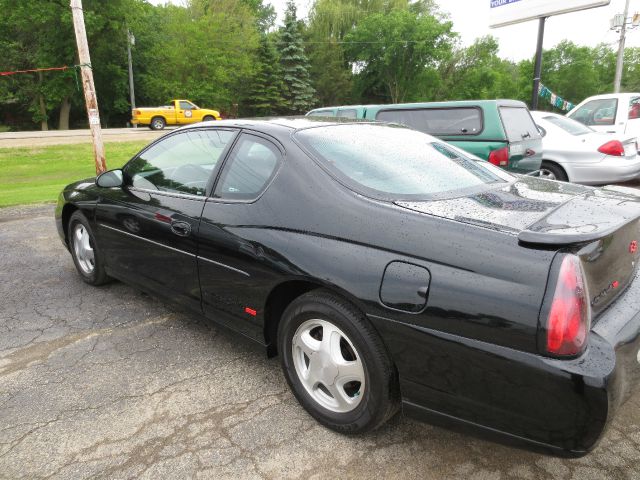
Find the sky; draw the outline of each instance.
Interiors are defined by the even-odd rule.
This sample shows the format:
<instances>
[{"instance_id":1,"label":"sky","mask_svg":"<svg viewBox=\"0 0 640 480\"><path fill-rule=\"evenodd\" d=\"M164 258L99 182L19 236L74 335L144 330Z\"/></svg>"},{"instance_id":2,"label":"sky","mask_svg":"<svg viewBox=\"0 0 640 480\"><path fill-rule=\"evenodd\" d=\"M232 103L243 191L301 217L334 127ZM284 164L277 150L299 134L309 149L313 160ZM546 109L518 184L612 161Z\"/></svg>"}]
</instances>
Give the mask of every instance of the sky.
<instances>
[{"instance_id":1,"label":"sky","mask_svg":"<svg viewBox=\"0 0 640 480\"><path fill-rule=\"evenodd\" d=\"M454 30L460 34L463 45L470 45L476 38L486 35L493 35L499 40L501 56L517 61L527 58L532 58L536 50L538 22L533 21L497 29L489 29L490 0L436 0L442 11L449 14L454 26ZM625 0L612 0L609 6L552 17L546 21L544 48L551 48L564 39L568 39L579 45L595 46L599 43L607 43L616 49L619 35L610 29L610 20L614 15L623 13ZM640 27L628 32L626 45L640 47ZM299 17L306 17L313 0L296 0ZM278 14L278 23L282 21L286 0L264 0L274 6ZM630 0L630 15L640 11L640 0ZM184 3L184 0L148 0L153 4L162 4L171 1L177 4Z\"/></svg>"}]
</instances>

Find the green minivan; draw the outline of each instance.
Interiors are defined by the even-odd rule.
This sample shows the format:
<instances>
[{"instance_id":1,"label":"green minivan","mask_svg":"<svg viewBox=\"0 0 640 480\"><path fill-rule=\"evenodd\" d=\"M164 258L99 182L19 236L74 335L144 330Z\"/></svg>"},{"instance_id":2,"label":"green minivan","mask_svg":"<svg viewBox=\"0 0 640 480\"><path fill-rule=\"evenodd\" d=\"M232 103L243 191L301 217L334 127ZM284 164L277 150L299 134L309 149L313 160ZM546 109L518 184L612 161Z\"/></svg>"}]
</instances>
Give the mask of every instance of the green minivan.
<instances>
[{"instance_id":1,"label":"green minivan","mask_svg":"<svg viewBox=\"0 0 640 480\"><path fill-rule=\"evenodd\" d=\"M526 105L522 102L513 100L479 100L379 105L361 105L319 108L308 112L306 116L323 117L333 117L374 120L402 124L434 136L505 169L518 173L529 173L539 170L542 162L542 139Z\"/></svg>"}]
</instances>

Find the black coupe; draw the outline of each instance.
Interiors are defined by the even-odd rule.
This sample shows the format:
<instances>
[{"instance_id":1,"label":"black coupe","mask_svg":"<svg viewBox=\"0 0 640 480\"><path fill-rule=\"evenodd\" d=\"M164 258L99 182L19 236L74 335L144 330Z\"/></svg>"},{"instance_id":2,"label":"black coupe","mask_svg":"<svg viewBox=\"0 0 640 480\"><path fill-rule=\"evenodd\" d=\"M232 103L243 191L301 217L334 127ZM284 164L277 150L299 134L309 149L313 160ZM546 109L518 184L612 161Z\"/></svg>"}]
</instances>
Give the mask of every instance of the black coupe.
<instances>
[{"instance_id":1,"label":"black coupe","mask_svg":"<svg viewBox=\"0 0 640 480\"><path fill-rule=\"evenodd\" d=\"M581 455L593 448L617 409L640 383L640 281L638 272L640 225L640 198L631 191L597 189L510 174L423 133L393 125L300 119L209 122L177 130L152 143L120 169L69 185L61 192L56 216L59 233L84 281L97 286L113 277L175 302L264 345L269 355L279 354L288 385L305 409L322 424L343 433L357 433L377 428L398 411L442 424L486 432L512 443L525 443L561 455Z\"/></svg>"}]
</instances>

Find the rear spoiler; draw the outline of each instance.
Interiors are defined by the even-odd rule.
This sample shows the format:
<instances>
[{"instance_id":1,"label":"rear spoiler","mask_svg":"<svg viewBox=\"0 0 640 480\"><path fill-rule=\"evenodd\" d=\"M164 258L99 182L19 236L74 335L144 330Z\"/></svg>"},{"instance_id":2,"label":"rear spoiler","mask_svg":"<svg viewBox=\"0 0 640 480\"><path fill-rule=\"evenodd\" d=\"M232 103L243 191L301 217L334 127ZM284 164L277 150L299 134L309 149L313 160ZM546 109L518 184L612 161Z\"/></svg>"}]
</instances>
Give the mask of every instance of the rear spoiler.
<instances>
[{"instance_id":1,"label":"rear spoiler","mask_svg":"<svg viewBox=\"0 0 640 480\"><path fill-rule=\"evenodd\" d=\"M523 243L549 245L555 246L590 242L607 237L630 223L640 219L640 191L624 187L609 186L599 190L594 190L573 198L550 212L549 214L523 230L518 235L519 241Z\"/></svg>"}]
</instances>

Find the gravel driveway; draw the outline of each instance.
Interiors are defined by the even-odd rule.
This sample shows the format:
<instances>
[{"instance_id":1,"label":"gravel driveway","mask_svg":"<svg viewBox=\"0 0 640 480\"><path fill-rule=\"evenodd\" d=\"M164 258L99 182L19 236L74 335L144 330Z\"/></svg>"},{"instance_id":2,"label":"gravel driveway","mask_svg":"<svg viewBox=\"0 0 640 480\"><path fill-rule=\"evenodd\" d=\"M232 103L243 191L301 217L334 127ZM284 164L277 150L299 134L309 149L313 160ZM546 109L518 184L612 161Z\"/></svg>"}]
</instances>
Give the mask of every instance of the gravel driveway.
<instances>
[{"instance_id":1,"label":"gravel driveway","mask_svg":"<svg viewBox=\"0 0 640 480\"><path fill-rule=\"evenodd\" d=\"M398 417L374 433L356 437L340 436L318 425L296 402L285 384L277 359L268 360L262 350L203 321L117 282L100 288L87 287L76 275L71 258L59 242L54 226L52 206L0 210L0 478L53 478L326 478L523 479L640 479L640 394L634 397L623 407L600 446L590 455L578 460L564 460L510 448Z\"/></svg>"}]
</instances>

